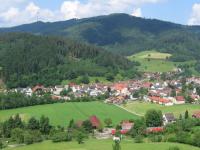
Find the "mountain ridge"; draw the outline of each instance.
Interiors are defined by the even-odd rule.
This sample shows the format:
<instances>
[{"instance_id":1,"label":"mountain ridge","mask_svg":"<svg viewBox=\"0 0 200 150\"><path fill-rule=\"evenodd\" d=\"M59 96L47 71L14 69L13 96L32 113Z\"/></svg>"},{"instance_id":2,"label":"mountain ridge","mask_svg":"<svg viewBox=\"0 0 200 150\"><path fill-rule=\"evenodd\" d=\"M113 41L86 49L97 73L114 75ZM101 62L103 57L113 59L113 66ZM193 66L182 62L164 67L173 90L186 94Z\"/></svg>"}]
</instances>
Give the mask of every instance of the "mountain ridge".
<instances>
[{"instance_id":1,"label":"mountain ridge","mask_svg":"<svg viewBox=\"0 0 200 150\"><path fill-rule=\"evenodd\" d=\"M200 57L200 52L197 50L200 49L200 26L192 26L177 24L171 22L163 21L156 19L148 19L137 17L122 13L117 13L119 14L115 14L79 19L73 19L65 21L56 22L50 23L39 22L18 26L11 28L0 28L0 33L11 32L27 32L38 35L53 35L66 37L83 42L99 46L105 49L115 53L127 56L143 51L154 49L161 52L167 52L173 54L173 61L184 61L192 59L196 59Z\"/></svg>"}]
</instances>

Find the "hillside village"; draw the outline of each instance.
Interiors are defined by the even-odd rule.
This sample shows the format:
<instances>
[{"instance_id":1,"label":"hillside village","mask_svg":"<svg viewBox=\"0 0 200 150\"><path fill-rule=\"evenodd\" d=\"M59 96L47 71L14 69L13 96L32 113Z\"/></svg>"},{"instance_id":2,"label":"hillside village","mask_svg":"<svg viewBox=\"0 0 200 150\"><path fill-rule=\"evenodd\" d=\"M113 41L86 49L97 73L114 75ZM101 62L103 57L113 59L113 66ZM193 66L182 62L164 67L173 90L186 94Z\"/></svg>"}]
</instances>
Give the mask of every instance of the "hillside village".
<instances>
[{"instance_id":1,"label":"hillside village","mask_svg":"<svg viewBox=\"0 0 200 150\"><path fill-rule=\"evenodd\" d=\"M74 83L70 83L67 85L58 85L54 87L45 87L42 85L37 85L33 87L11 89L10 91L19 92L24 94L28 96L34 95L40 95L43 93L50 93L53 99L58 101L62 99L68 101L72 100L73 98L92 97L96 97L106 95L105 103L118 104L122 104L131 101L141 100L145 102L150 102L166 106L178 105L188 103L198 104L200 99L200 93L199 89L200 83L200 77L192 77L184 79L165 80L161 80L159 74L155 73L146 73L147 78L142 79L138 80L132 80L122 81L111 83L99 83L83 84L79 85ZM160 79L155 81L151 81L150 78L155 78ZM187 96L183 93L186 89L187 91ZM186 88L187 85L187 89Z\"/></svg>"},{"instance_id":2,"label":"hillside village","mask_svg":"<svg viewBox=\"0 0 200 150\"><path fill-rule=\"evenodd\" d=\"M83 84L79 85L74 83L70 83L66 85L58 85L54 87L45 87L42 85L37 85L33 87L11 89L11 91L23 93L27 96L37 95L39 97L45 93L50 93L51 97L54 101L72 101L77 99L86 97L87 98L91 97L94 98L103 96L104 102L108 104L121 105L131 102L138 101L146 103L153 103L167 107L175 105L182 105L186 103L195 104L200 104L200 77L192 77L183 79L165 80L161 80L161 73L145 73L143 78L139 80L130 80L111 83L101 83ZM174 112L163 114L164 125L175 121L176 119L173 113ZM123 119L121 123L129 129L120 131L124 134L128 132L132 127L134 123L127 121L123 122ZM192 114L194 118L199 118L199 112L195 112L197 113ZM110 134L114 132L113 130L107 130L106 128L105 132ZM93 116L96 121L94 122L99 122L97 116ZM154 129L162 131L163 127L159 128ZM81 122L79 121L77 126L81 126ZM184 94L187 90L187 95ZM99 125L95 126L98 128ZM152 133L154 130L152 128Z\"/></svg>"}]
</instances>

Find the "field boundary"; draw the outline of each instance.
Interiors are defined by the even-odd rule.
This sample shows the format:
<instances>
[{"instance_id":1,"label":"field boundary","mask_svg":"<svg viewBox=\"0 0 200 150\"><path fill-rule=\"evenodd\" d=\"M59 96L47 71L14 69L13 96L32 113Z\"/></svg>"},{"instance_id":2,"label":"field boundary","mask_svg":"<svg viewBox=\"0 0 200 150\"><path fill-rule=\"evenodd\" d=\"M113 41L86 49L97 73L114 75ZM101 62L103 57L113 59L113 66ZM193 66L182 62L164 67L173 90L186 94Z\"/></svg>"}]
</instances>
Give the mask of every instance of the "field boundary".
<instances>
[{"instance_id":1,"label":"field boundary","mask_svg":"<svg viewBox=\"0 0 200 150\"><path fill-rule=\"evenodd\" d=\"M136 115L141 117L145 116L144 115L131 111L119 105L115 104L116 107L117 105L117 107L126 111L134 115Z\"/></svg>"}]
</instances>

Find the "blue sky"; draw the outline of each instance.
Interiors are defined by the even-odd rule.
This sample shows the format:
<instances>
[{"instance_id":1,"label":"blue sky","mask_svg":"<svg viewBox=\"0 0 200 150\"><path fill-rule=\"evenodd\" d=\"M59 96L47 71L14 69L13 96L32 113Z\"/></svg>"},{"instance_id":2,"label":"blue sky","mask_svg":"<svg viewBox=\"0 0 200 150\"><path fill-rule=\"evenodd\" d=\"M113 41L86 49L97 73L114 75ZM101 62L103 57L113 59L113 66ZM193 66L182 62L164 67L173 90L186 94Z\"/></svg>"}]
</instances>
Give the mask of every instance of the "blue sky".
<instances>
[{"instance_id":1,"label":"blue sky","mask_svg":"<svg viewBox=\"0 0 200 150\"><path fill-rule=\"evenodd\" d=\"M104 15L112 13L127 13L135 16L149 18L154 18L172 22L183 24L196 25L200 25L200 0L5 0L0 0L0 26L12 26L27 23L35 22L38 18L42 21L54 21L65 20L73 18L82 18L101 15Z\"/></svg>"}]
</instances>

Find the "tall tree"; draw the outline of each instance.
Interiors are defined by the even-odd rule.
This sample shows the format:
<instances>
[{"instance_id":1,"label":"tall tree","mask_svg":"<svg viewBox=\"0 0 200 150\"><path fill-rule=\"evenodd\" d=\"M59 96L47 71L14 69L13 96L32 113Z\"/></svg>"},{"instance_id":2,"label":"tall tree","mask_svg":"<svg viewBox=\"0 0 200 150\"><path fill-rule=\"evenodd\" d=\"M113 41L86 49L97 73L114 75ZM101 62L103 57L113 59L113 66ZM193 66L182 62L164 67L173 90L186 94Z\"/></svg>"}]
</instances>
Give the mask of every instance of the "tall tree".
<instances>
[{"instance_id":1,"label":"tall tree","mask_svg":"<svg viewBox=\"0 0 200 150\"><path fill-rule=\"evenodd\" d=\"M153 109L149 110L148 110L145 115L145 119L147 127L155 127L162 126L163 122L163 118L162 113L160 110L156 110Z\"/></svg>"}]
</instances>

